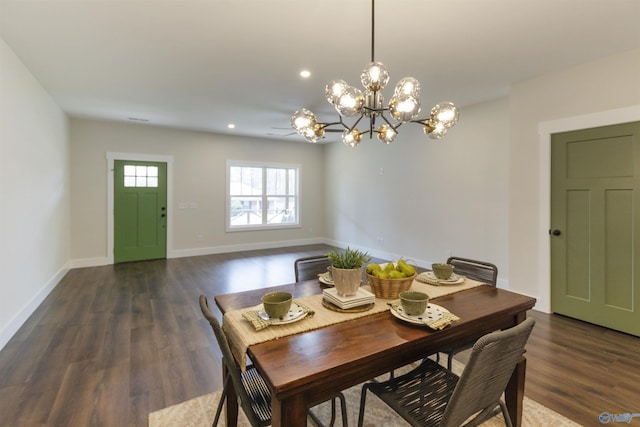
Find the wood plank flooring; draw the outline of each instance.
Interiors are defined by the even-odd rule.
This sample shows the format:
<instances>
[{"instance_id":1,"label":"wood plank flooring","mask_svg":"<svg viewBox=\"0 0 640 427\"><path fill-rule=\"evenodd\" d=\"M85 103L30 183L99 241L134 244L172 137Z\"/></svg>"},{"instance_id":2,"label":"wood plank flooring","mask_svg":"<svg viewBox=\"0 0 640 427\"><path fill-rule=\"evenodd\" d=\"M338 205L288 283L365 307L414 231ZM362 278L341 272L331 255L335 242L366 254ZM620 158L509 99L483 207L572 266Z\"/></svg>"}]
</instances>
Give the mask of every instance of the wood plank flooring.
<instances>
[{"instance_id":1,"label":"wood plank flooring","mask_svg":"<svg viewBox=\"0 0 640 427\"><path fill-rule=\"evenodd\" d=\"M219 354L210 327L202 317L197 304L198 295L203 293L210 297L219 294L294 282L293 261L298 257L325 253L332 248L325 245L295 247L123 264L71 270L0 353L0 426L145 426L150 412L221 388ZM598 415L605 411L614 414L640 411L640 338L620 333L567 318L533 311L537 324L527 347L528 364L526 394L531 398L586 426L599 424ZM640 426L640 418L631 422Z\"/></svg>"}]
</instances>

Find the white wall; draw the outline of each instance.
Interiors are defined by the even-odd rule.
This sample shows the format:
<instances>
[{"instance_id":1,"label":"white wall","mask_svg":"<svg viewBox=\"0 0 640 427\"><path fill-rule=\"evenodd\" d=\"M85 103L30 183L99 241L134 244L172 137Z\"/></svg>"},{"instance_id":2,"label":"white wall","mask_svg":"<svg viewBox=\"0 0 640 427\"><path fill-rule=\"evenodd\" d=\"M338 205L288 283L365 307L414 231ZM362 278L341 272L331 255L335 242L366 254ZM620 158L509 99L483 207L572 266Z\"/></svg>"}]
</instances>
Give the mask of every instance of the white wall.
<instances>
[{"instance_id":1,"label":"white wall","mask_svg":"<svg viewBox=\"0 0 640 427\"><path fill-rule=\"evenodd\" d=\"M70 200L68 122L65 115L2 39L0 39L0 272L0 349L4 346L12 336L66 272L69 258L69 204Z\"/></svg>"},{"instance_id":2,"label":"white wall","mask_svg":"<svg viewBox=\"0 0 640 427\"><path fill-rule=\"evenodd\" d=\"M396 140L388 146L375 139L364 138L358 147L351 148L338 143L328 147L326 171L327 187L327 236L339 244L364 248L379 256L389 258L408 257L425 266L446 260L449 254L486 260L499 266L500 286L506 286L505 280L508 276L508 188L509 122L508 99L503 98L461 109L459 123L441 140L430 140L418 125L407 124L400 128Z\"/></svg>"},{"instance_id":3,"label":"white wall","mask_svg":"<svg viewBox=\"0 0 640 427\"><path fill-rule=\"evenodd\" d=\"M313 243L320 242L325 235L323 206L324 200L324 146L293 141L281 141L240 137L149 126L144 124L131 124L80 119L71 119L72 205L71 209L72 227L71 257L74 265L95 265L107 262L107 166L106 153L110 152L173 156L173 181L170 185L173 190L171 212L173 238L167 256L185 256L274 246ZM261 231L225 232L226 163L228 159L294 164L301 165L302 224L301 228ZM196 204L197 208L178 209L178 203Z\"/></svg>"},{"instance_id":4,"label":"white wall","mask_svg":"<svg viewBox=\"0 0 640 427\"><path fill-rule=\"evenodd\" d=\"M616 123L614 112L621 109L627 113L619 115L621 122L640 120L638 113L634 113L640 105L640 50L634 50L568 69L542 76L513 86L510 91L511 139L509 209L510 287L515 291L538 297L537 309L549 311L549 258L548 244L549 214L549 178L548 139L540 141L539 132L541 128L553 128L556 132L574 130L576 122L584 128Z\"/></svg>"}]
</instances>

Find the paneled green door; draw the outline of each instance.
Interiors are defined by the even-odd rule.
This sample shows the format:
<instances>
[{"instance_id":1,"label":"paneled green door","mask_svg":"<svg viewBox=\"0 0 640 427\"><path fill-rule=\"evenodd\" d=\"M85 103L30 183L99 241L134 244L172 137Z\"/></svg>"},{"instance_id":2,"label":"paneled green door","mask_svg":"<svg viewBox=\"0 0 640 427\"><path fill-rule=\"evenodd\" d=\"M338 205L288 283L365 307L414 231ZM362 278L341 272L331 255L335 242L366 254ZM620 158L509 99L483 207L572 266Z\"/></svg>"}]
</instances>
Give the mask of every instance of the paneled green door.
<instances>
[{"instance_id":1,"label":"paneled green door","mask_svg":"<svg viewBox=\"0 0 640 427\"><path fill-rule=\"evenodd\" d=\"M551 140L551 240L551 309L555 312L621 331L640 336L640 207L640 122L555 134Z\"/></svg>"},{"instance_id":2,"label":"paneled green door","mask_svg":"<svg viewBox=\"0 0 640 427\"><path fill-rule=\"evenodd\" d=\"M158 162L151 162L116 160L114 164L114 263L122 262L166 258L166 226L167 216L166 202L167 198L166 189L166 163Z\"/></svg>"}]
</instances>

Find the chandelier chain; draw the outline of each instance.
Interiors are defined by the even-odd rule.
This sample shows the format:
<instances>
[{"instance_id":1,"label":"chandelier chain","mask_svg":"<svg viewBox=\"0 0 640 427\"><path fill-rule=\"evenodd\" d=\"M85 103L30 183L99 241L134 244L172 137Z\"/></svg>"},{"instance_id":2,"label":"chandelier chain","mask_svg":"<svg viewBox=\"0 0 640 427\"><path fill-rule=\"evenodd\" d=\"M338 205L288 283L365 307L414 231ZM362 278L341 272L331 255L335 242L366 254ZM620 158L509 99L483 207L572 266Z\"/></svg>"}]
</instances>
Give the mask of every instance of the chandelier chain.
<instances>
[{"instance_id":1,"label":"chandelier chain","mask_svg":"<svg viewBox=\"0 0 640 427\"><path fill-rule=\"evenodd\" d=\"M372 4L371 23L371 62L375 62L374 50L375 42L374 44L375 36L375 0L372 0Z\"/></svg>"}]
</instances>

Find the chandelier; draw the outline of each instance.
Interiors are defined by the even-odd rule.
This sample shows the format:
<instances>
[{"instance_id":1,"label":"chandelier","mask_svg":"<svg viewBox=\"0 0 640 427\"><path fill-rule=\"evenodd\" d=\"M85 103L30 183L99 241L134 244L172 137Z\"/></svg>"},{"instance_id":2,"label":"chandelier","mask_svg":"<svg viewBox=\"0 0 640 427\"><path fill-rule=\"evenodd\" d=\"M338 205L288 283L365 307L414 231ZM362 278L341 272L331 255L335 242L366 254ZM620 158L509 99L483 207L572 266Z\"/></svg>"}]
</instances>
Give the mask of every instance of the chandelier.
<instances>
[{"instance_id":1,"label":"chandelier","mask_svg":"<svg viewBox=\"0 0 640 427\"><path fill-rule=\"evenodd\" d=\"M374 0L371 1L371 61L361 73L361 82L365 90L350 86L344 80L333 80L325 87L325 94L328 101L334 106L338 113L338 120L333 122L320 122L310 110L304 108L295 112L291 119L292 128L310 142L316 143L327 132L342 132L342 141L346 146L356 147L367 133L372 140L374 134L386 144L392 143L398 133L398 128L405 123L416 123L422 125L425 133L432 139L441 139L451 127L458 122L459 110L450 102L443 102L436 105L431 109L429 117L418 119L421 111L420 96L420 83L414 77L405 77L398 82L387 106L385 106L382 92L389 80L389 75L384 65L374 60ZM362 121L365 127L368 118L368 129L361 130L357 127ZM344 118L349 118L351 124L345 122ZM376 121L381 125L376 128Z\"/></svg>"}]
</instances>

